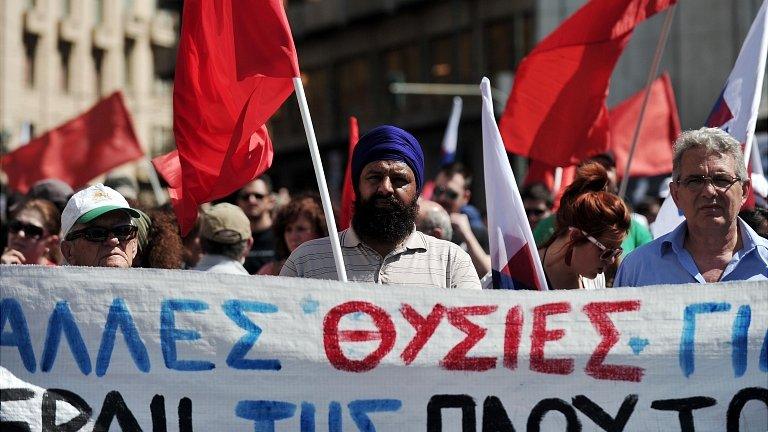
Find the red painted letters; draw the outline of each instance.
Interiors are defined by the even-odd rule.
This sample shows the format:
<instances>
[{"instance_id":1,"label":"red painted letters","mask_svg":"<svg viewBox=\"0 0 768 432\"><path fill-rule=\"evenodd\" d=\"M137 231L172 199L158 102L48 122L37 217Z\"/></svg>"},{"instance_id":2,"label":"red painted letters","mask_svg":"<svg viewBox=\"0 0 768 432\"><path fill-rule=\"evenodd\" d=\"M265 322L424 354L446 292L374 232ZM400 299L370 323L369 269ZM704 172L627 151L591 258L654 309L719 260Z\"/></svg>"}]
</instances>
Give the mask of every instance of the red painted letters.
<instances>
[{"instance_id":1,"label":"red painted letters","mask_svg":"<svg viewBox=\"0 0 768 432\"><path fill-rule=\"evenodd\" d=\"M563 338L565 334L564 329L547 330L547 317L550 315L563 314L571 311L570 303L564 302L540 305L534 308L533 327L531 338L530 369L534 371L550 374L555 374L566 375L572 373L574 369L574 360L569 358L567 359L544 359L544 346L546 342L559 340Z\"/></svg>"},{"instance_id":2,"label":"red painted letters","mask_svg":"<svg viewBox=\"0 0 768 432\"><path fill-rule=\"evenodd\" d=\"M362 372L370 370L376 367L383 357L389 353L395 344L396 336L395 326L387 312L379 307L367 302L352 301L338 305L330 310L324 319L323 328L323 336L326 355L331 364L337 369L352 372ZM354 330L343 331L339 329L339 324L342 317L359 311L372 317L378 331ZM381 342L376 350L361 360L353 360L346 357L341 349L340 342L350 342L371 341L380 340Z\"/></svg>"},{"instance_id":3,"label":"red painted letters","mask_svg":"<svg viewBox=\"0 0 768 432\"><path fill-rule=\"evenodd\" d=\"M466 354L485 336L487 329L481 327L467 319L466 316L485 315L489 315L497 310L497 306L493 305L488 305L484 306L458 307L448 309L448 320L455 327L463 332L467 335L463 341L454 346L440 363L445 369L452 370L485 371L496 367L496 357L466 357Z\"/></svg>"},{"instance_id":4,"label":"red painted letters","mask_svg":"<svg viewBox=\"0 0 768 432\"><path fill-rule=\"evenodd\" d=\"M640 382L644 373L644 368L631 366L602 364L610 350L619 340L619 333L608 315L610 313L636 311L640 309L640 300L612 302L595 302L587 304L583 308L584 313L588 316L594 327L602 336L602 340L588 361L585 370L587 374L597 379L629 381L634 382Z\"/></svg>"},{"instance_id":5,"label":"red painted letters","mask_svg":"<svg viewBox=\"0 0 768 432\"><path fill-rule=\"evenodd\" d=\"M407 304L403 304L400 310L403 316L413 327L417 332L402 352L401 357L406 365L411 364L424 346L434 333L446 312L446 308L441 304L437 303L433 308L426 318L421 316L417 311Z\"/></svg>"}]
</instances>

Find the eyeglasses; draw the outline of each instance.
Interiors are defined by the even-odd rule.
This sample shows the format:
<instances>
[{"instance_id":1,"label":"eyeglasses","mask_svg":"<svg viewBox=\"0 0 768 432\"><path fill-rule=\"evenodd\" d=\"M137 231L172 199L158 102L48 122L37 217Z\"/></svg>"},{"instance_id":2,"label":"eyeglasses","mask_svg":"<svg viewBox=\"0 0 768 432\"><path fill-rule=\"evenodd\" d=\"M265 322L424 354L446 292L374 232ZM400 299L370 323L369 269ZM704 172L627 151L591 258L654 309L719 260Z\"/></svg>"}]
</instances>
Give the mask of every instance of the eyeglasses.
<instances>
[{"instance_id":1,"label":"eyeglasses","mask_svg":"<svg viewBox=\"0 0 768 432\"><path fill-rule=\"evenodd\" d=\"M138 227L131 225L121 225L116 227L108 228L104 227L92 226L70 233L66 236L66 240L70 241L82 238L90 242L101 243L114 237L118 239L118 241L123 242L132 239L137 235Z\"/></svg>"},{"instance_id":2,"label":"eyeglasses","mask_svg":"<svg viewBox=\"0 0 768 432\"><path fill-rule=\"evenodd\" d=\"M601 260L609 263L620 256L623 252L623 249L621 247L613 248L609 248L603 244L595 238L582 230L578 229L579 232L587 238L587 239L601 250L600 259Z\"/></svg>"},{"instance_id":3,"label":"eyeglasses","mask_svg":"<svg viewBox=\"0 0 768 432\"><path fill-rule=\"evenodd\" d=\"M433 197L437 198L438 197L445 195L449 200L455 200L460 197L459 196L460 194L452 190L442 187L435 187L433 191Z\"/></svg>"},{"instance_id":4,"label":"eyeglasses","mask_svg":"<svg viewBox=\"0 0 768 432\"><path fill-rule=\"evenodd\" d=\"M44 233L44 228L29 223L25 223L17 220L9 221L9 231L15 234L17 234L23 230L25 237L33 239L38 239L42 237Z\"/></svg>"},{"instance_id":5,"label":"eyeglasses","mask_svg":"<svg viewBox=\"0 0 768 432\"><path fill-rule=\"evenodd\" d=\"M247 201L251 199L251 197L255 197L257 200L261 200L265 198L267 196L264 194L253 192L247 193L245 192L238 195L238 199L245 201Z\"/></svg>"},{"instance_id":6,"label":"eyeglasses","mask_svg":"<svg viewBox=\"0 0 768 432\"><path fill-rule=\"evenodd\" d=\"M706 176L702 175L694 176L689 176L684 179L677 180L676 183L681 184L691 191L698 192L702 190L707 183L711 183L716 190L722 192L727 190L735 183L742 180L739 178L724 174L719 174L712 176Z\"/></svg>"}]
</instances>

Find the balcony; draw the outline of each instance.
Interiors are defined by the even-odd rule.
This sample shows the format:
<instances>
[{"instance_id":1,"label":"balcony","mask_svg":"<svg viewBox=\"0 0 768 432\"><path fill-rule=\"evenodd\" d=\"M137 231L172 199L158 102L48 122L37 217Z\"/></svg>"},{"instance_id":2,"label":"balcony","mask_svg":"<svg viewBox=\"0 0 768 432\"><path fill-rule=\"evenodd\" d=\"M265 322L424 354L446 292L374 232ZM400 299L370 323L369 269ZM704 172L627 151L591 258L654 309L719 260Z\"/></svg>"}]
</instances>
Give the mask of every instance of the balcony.
<instances>
[{"instance_id":1,"label":"balcony","mask_svg":"<svg viewBox=\"0 0 768 432\"><path fill-rule=\"evenodd\" d=\"M77 42L80 37L84 25L83 20L79 17L70 15L62 19L58 23L58 28L59 38L64 41L71 43Z\"/></svg>"},{"instance_id":2,"label":"balcony","mask_svg":"<svg viewBox=\"0 0 768 432\"><path fill-rule=\"evenodd\" d=\"M25 12L24 23L25 31L32 34L39 35L43 34L46 30L46 22L48 18L45 11L40 9L34 8L35 9L30 9Z\"/></svg>"},{"instance_id":3,"label":"balcony","mask_svg":"<svg viewBox=\"0 0 768 432\"><path fill-rule=\"evenodd\" d=\"M140 16L132 13L125 16L124 27L125 37L136 40L148 32L149 28L149 22L146 17Z\"/></svg>"},{"instance_id":4,"label":"balcony","mask_svg":"<svg viewBox=\"0 0 768 432\"><path fill-rule=\"evenodd\" d=\"M178 21L178 15L174 12L159 10L152 19L150 31L152 44L158 46L166 48L171 48L175 46L177 40L176 29L176 25Z\"/></svg>"}]
</instances>

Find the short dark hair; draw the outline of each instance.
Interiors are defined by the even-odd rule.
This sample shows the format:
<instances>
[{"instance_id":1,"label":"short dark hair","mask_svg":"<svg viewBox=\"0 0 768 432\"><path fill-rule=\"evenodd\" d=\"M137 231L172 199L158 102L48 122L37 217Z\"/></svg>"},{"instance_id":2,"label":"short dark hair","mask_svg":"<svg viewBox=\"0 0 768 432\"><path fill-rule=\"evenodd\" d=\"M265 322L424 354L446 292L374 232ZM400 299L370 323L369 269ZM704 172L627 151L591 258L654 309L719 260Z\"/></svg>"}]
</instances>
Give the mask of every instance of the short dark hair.
<instances>
[{"instance_id":1,"label":"short dark hair","mask_svg":"<svg viewBox=\"0 0 768 432\"><path fill-rule=\"evenodd\" d=\"M470 168L466 166L460 162L455 162L448 164L441 167L438 173L444 175L450 179L454 176L458 174L462 175L464 178L464 188L468 190L471 186L473 179L473 174Z\"/></svg>"},{"instance_id":2,"label":"short dark hair","mask_svg":"<svg viewBox=\"0 0 768 432\"><path fill-rule=\"evenodd\" d=\"M582 165L589 163L597 163L599 164L608 171L616 169L616 163L615 156L610 152L605 152L590 157L590 158L583 162Z\"/></svg>"},{"instance_id":3,"label":"short dark hair","mask_svg":"<svg viewBox=\"0 0 768 432\"><path fill-rule=\"evenodd\" d=\"M242 258L247 246L247 240L232 244L226 244L212 241L201 237L200 240L200 244L202 251L206 254L221 255L237 261Z\"/></svg>"},{"instance_id":4,"label":"short dark hair","mask_svg":"<svg viewBox=\"0 0 768 432\"><path fill-rule=\"evenodd\" d=\"M524 186L523 190L521 192L521 198L524 200L528 199L533 200L538 200L546 202L547 207L551 207L553 205L554 199L550 191L545 184L539 182L535 182Z\"/></svg>"}]
</instances>

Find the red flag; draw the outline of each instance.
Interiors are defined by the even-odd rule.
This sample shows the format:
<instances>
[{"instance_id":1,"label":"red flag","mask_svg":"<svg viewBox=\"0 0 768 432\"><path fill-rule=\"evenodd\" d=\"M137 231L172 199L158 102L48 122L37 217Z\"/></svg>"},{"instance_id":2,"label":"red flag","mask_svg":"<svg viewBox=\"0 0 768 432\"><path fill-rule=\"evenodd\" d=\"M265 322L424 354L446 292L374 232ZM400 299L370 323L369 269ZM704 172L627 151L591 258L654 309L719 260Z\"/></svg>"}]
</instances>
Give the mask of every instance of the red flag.
<instances>
[{"instance_id":1,"label":"red flag","mask_svg":"<svg viewBox=\"0 0 768 432\"><path fill-rule=\"evenodd\" d=\"M653 82L650 93L630 171L630 176L653 176L672 172L672 146L674 141L681 132L680 122L674 94L668 74L664 73ZM618 176L622 177L644 97L645 88L613 108L609 113L611 142L611 147L615 156Z\"/></svg>"},{"instance_id":2,"label":"red flag","mask_svg":"<svg viewBox=\"0 0 768 432\"><path fill-rule=\"evenodd\" d=\"M352 183L351 174L351 166L353 151L359 139L359 131L356 117L352 116L349 119L349 143L348 158L345 175L342 196L341 214L339 227L340 231L346 229L350 226L353 213L353 203L355 199L355 195Z\"/></svg>"},{"instance_id":3,"label":"red flag","mask_svg":"<svg viewBox=\"0 0 768 432\"><path fill-rule=\"evenodd\" d=\"M677 0L592 0L571 16L533 50L521 63L517 71L513 88L500 123L500 129L507 151L558 166L568 166L608 149L609 139L608 111L605 103L610 76L617 61L638 23L673 4Z\"/></svg>"},{"instance_id":4,"label":"red flag","mask_svg":"<svg viewBox=\"0 0 768 432\"><path fill-rule=\"evenodd\" d=\"M174 132L178 153L178 162L169 154L154 160L156 168L170 184L170 194L182 233L187 233L196 221L198 205L230 194L261 174L272 164L273 150L265 124L293 91L292 78L300 75L296 53L287 19L280 0L241 1L237 0L191 0L185 2L174 86Z\"/></svg>"},{"instance_id":5,"label":"red flag","mask_svg":"<svg viewBox=\"0 0 768 432\"><path fill-rule=\"evenodd\" d=\"M67 183L75 189L82 187L95 177L104 173L124 163L140 158L144 155L132 126L130 115L125 106L120 91L100 101L86 112L35 139L2 157L1 166L8 176L10 188L26 193L36 181L48 178L57 178Z\"/></svg>"}]
</instances>

